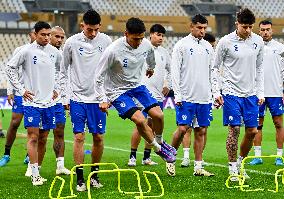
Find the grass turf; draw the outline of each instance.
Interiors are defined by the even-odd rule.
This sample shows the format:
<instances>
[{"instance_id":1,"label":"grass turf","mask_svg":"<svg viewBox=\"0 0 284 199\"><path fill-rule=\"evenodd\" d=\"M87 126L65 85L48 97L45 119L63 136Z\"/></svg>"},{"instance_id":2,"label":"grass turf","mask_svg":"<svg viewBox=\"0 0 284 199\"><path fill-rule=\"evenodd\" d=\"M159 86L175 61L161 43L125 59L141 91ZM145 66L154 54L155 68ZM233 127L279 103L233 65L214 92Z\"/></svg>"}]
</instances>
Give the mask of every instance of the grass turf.
<instances>
[{"instance_id":1,"label":"grass turf","mask_svg":"<svg viewBox=\"0 0 284 199\"><path fill-rule=\"evenodd\" d=\"M172 198L237 198L283 198L284 190L283 185L280 185L279 193L272 193L267 191L259 192L242 192L237 189L226 189L225 182L228 176L227 159L225 145L227 132L227 128L222 126L222 111L216 110L213 112L214 120L208 130L208 139L206 148L204 154L204 161L215 164L205 167L209 171L215 173L215 177L194 177L192 162L190 168L180 168L181 159L183 154L180 148L178 155L178 160L176 164L176 177L168 177L165 170L165 163L158 157L152 154L152 159L160 164L152 167L141 166L144 143L141 143L137 155L137 167L134 168L140 173L141 179L143 170L155 171L160 177L165 189L165 195L163 198L173 199ZM23 162L26 152L26 138L22 136L17 137L12 149L11 156L11 161L4 167L0 167L0 198L9 198L13 199L18 198L48 198L48 191L51 183L55 175L56 164L55 157L52 147L53 132L50 132L46 154L41 171L41 175L49 180L41 187L32 186L30 179L24 176L26 168ZM129 120L124 121L120 119L115 111L110 110L107 122L107 132L105 136L105 147L102 162L114 162L121 168L128 168L127 164L129 156L131 132L134 126ZM128 196L117 193L117 185L116 174L99 174L104 187L98 190L92 189L92 194L93 198L135 198L132 196ZM263 130L264 134L263 143L263 155L276 154L275 133L274 128L269 114L267 115ZM73 134L71 129L70 118L67 118L65 137L66 142L65 147L65 166L70 169L73 165ZM248 181L252 188L258 188L260 187L274 189L274 176L257 173L248 172L252 179ZM165 110L165 129L164 137L170 144L172 133L176 129L175 122L175 114L174 110ZM126 191L137 191L135 176L128 173L122 174L122 189ZM247 168L266 173L273 173L280 168L273 165L274 161L266 159L264 165L256 166L246 166ZM3 120L3 129L7 129L10 121L11 111L6 110ZM159 194L160 190L153 177L149 177L152 187L152 194ZM65 176L66 184L61 196L69 195L69 177ZM91 147L91 136L87 134L85 149L90 151ZM0 139L0 155L4 152L5 139ZM79 193L77 198L87 198L87 192ZM90 162L90 155L85 155L85 164ZM143 191L147 189L145 181L142 179L142 185ZM85 179L90 170L90 168L84 169ZM18 132L25 133L25 129L21 126ZM193 151L191 148L190 156L193 160ZM56 197L56 191L52 194ZM243 133L243 129L240 138L242 138ZM100 167L106 169L111 167Z\"/></svg>"}]
</instances>

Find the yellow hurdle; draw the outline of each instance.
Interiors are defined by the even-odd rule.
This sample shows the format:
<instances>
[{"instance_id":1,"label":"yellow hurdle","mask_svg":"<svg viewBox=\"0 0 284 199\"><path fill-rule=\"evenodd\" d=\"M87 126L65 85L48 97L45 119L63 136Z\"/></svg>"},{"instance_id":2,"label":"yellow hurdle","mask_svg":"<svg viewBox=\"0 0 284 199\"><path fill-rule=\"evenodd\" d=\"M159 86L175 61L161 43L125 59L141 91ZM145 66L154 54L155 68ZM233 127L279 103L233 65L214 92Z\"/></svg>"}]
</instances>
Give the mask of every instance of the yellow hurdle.
<instances>
[{"instance_id":1,"label":"yellow hurdle","mask_svg":"<svg viewBox=\"0 0 284 199\"><path fill-rule=\"evenodd\" d=\"M283 161L284 163L284 159L282 156L274 155L270 155L268 156L248 156L243 159L241 165L240 171L240 175L231 175L227 178L226 183L225 182L227 188L238 188L242 191L250 192L253 191L263 191L266 189L262 188L250 189L244 189L250 186L249 185L245 185L245 178L243 175L245 169L244 168L246 160L256 158L281 158ZM282 175L282 184L284 184L284 169L278 169L275 174L274 177L275 175L274 183L275 181L275 190L268 189L268 191L274 192L275 193L279 191L279 187L278 178L280 172ZM237 177L238 179L238 186L230 186L230 179L233 177Z\"/></svg>"},{"instance_id":2,"label":"yellow hurdle","mask_svg":"<svg viewBox=\"0 0 284 199\"><path fill-rule=\"evenodd\" d=\"M143 192L141 186L141 182L139 174L135 169L119 169L117 165L114 163L96 163L92 164L83 164L74 166L71 170L70 181L70 196L61 197L61 193L65 183L64 179L58 176L55 177L50 187L49 192L49 198L53 199L57 199L72 198L77 197L73 190L74 172L75 174L74 170L78 167L87 167L99 165L100 166L104 166L109 165L114 167L114 169L110 170L103 170L95 171L91 172L88 176L87 182L88 198L91 199L91 189L90 182L91 176L95 173L117 173L118 178L118 183L117 188L119 193L126 194L136 194L135 198L140 199L145 198L162 197L164 194L164 188L162 183L160 179L156 173L154 172L147 171L143 171L143 175L148 186L148 190L145 192ZM138 189L139 191L134 192L130 192L122 191L121 188L121 177L120 172L133 172L136 176ZM161 194L152 196L148 195L143 195L151 192L151 186L146 174L150 174L155 176L160 186L161 190ZM56 198L52 197L52 191L54 186L57 179L61 180L61 185Z\"/></svg>"}]
</instances>

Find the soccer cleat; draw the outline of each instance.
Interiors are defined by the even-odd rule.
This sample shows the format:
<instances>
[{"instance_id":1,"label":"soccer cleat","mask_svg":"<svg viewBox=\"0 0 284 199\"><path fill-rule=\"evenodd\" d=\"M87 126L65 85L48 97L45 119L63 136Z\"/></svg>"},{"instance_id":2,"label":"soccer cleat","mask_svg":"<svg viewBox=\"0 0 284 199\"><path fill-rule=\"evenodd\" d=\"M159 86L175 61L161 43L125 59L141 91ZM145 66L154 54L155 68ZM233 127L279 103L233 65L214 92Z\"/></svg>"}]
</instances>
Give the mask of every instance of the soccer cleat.
<instances>
[{"instance_id":1,"label":"soccer cleat","mask_svg":"<svg viewBox=\"0 0 284 199\"><path fill-rule=\"evenodd\" d=\"M90 185L95 188L102 188L103 186L100 182L98 176L97 178L93 178L93 176L90 180Z\"/></svg>"},{"instance_id":2,"label":"soccer cleat","mask_svg":"<svg viewBox=\"0 0 284 199\"><path fill-rule=\"evenodd\" d=\"M5 155L1 158L0 163L0 167L2 167L6 165L10 160L10 156L9 155Z\"/></svg>"},{"instance_id":3,"label":"soccer cleat","mask_svg":"<svg viewBox=\"0 0 284 199\"><path fill-rule=\"evenodd\" d=\"M77 183L76 189L78 192L82 192L86 191L86 186L84 182L85 181L80 181L78 182Z\"/></svg>"},{"instance_id":4,"label":"soccer cleat","mask_svg":"<svg viewBox=\"0 0 284 199\"><path fill-rule=\"evenodd\" d=\"M5 138L5 133L4 135L3 131L0 131L0 138Z\"/></svg>"},{"instance_id":5,"label":"soccer cleat","mask_svg":"<svg viewBox=\"0 0 284 199\"><path fill-rule=\"evenodd\" d=\"M176 158L168 148L164 148L163 146L164 146L162 143L160 151L156 152L154 152L162 158L162 159L168 163L172 163L176 161Z\"/></svg>"},{"instance_id":6,"label":"soccer cleat","mask_svg":"<svg viewBox=\"0 0 284 199\"><path fill-rule=\"evenodd\" d=\"M56 175L70 175L71 173L71 171L64 167L60 168L57 168L56 171Z\"/></svg>"},{"instance_id":7,"label":"soccer cleat","mask_svg":"<svg viewBox=\"0 0 284 199\"><path fill-rule=\"evenodd\" d=\"M27 177L31 177L32 175L32 170L30 166L31 165L28 165L25 175Z\"/></svg>"},{"instance_id":8,"label":"soccer cleat","mask_svg":"<svg viewBox=\"0 0 284 199\"><path fill-rule=\"evenodd\" d=\"M47 179L46 179L41 176L39 176L43 182L47 182Z\"/></svg>"},{"instance_id":9,"label":"soccer cleat","mask_svg":"<svg viewBox=\"0 0 284 199\"><path fill-rule=\"evenodd\" d=\"M251 165L258 165L263 164L263 160L260 158L255 158L248 164Z\"/></svg>"},{"instance_id":10,"label":"soccer cleat","mask_svg":"<svg viewBox=\"0 0 284 199\"><path fill-rule=\"evenodd\" d=\"M171 163L167 163L166 161L166 170L168 175L171 176L175 176L176 175L175 168L175 162Z\"/></svg>"},{"instance_id":11,"label":"soccer cleat","mask_svg":"<svg viewBox=\"0 0 284 199\"><path fill-rule=\"evenodd\" d=\"M245 170L243 170L243 172L242 176L246 177L244 178L246 179L250 179L249 175L247 174ZM240 176L241 174L241 172L239 171Z\"/></svg>"},{"instance_id":12,"label":"soccer cleat","mask_svg":"<svg viewBox=\"0 0 284 199\"><path fill-rule=\"evenodd\" d=\"M283 166L284 165L283 162L282 158L276 158L275 161L275 165L278 166Z\"/></svg>"},{"instance_id":13,"label":"soccer cleat","mask_svg":"<svg viewBox=\"0 0 284 199\"><path fill-rule=\"evenodd\" d=\"M29 162L29 156L26 156L24 160L24 164L28 164Z\"/></svg>"},{"instance_id":14,"label":"soccer cleat","mask_svg":"<svg viewBox=\"0 0 284 199\"><path fill-rule=\"evenodd\" d=\"M238 171L237 170L235 171L229 171L229 175L233 177L230 177L230 181L233 182L238 182L239 180L238 176L237 178L238 174Z\"/></svg>"},{"instance_id":15,"label":"soccer cleat","mask_svg":"<svg viewBox=\"0 0 284 199\"><path fill-rule=\"evenodd\" d=\"M132 156L129 160L128 162L128 166L135 167L136 165L136 161L135 157Z\"/></svg>"},{"instance_id":16,"label":"soccer cleat","mask_svg":"<svg viewBox=\"0 0 284 199\"><path fill-rule=\"evenodd\" d=\"M177 154L177 153L176 149L172 146L168 144L164 141L162 141L164 142L160 145L170 151L175 157Z\"/></svg>"},{"instance_id":17,"label":"soccer cleat","mask_svg":"<svg viewBox=\"0 0 284 199\"><path fill-rule=\"evenodd\" d=\"M190 159L188 158L183 158L183 160L181 164L181 167L184 168L185 167L189 167L190 163Z\"/></svg>"},{"instance_id":18,"label":"soccer cleat","mask_svg":"<svg viewBox=\"0 0 284 199\"><path fill-rule=\"evenodd\" d=\"M214 174L207 171L203 169L198 169L194 171L193 175L196 176L205 176L210 177L214 176Z\"/></svg>"},{"instance_id":19,"label":"soccer cleat","mask_svg":"<svg viewBox=\"0 0 284 199\"><path fill-rule=\"evenodd\" d=\"M159 164L151 160L151 158L146 158L148 159L142 160L142 165L147 165L154 166L152 165L157 165Z\"/></svg>"},{"instance_id":20,"label":"soccer cleat","mask_svg":"<svg viewBox=\"0 0 284 199\"><path fill-rule=\"evenodd\" d=\"M40 176L31 176L31 180L33 185L36 186L44 185L43 184L44 182L42 177Z\"/></svg>"}]
</instances>

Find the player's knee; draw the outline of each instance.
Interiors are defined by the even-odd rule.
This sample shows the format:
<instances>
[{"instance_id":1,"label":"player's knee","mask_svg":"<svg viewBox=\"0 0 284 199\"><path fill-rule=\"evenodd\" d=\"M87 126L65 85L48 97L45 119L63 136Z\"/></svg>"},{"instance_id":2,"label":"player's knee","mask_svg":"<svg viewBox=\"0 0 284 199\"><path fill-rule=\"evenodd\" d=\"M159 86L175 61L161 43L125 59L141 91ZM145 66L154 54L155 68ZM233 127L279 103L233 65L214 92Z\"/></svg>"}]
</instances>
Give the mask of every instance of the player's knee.
<instances>
[{"instance_id":1,"label":"player's knee","mask_svg":"<svg viewBox=\"0 0 284 199\"><path fill-rule=\"evenodd\" d=\"M21 120L14 118L12 118L11 123L11 127L15 130L17 130L20 125L21 121Z\"/></svg>"},{"instance_id":2,"label":"player's knee","mask_svg":"<svg viewBox=\"0 0 284 199\"><path fill-rule=\"evenodd\" d=\"M283 126L282 122L278 122L278 121L274 123L275 128L278 129L283 128Z\"/></svg>"},{"instance_id":3,"label":"player's knee","mask_svg":"<svg viewBox=\"0 0 284 199\"><path fill-rule=\"evenodd\" d=\"M74 138L74 142L83 144L85 140L85 136L81 133L79 134L75 134Z\"/></svg>"},{"instance_id":4,"label":"player's knee","mask_svg":"<svg viewBox=\"0 0 284 199\"><path fill-rule=\"evenodd\" d=\"M94 134L93 137L93 143L102 143L103 141L103 135L99 134Z\"/></svg>"},{"instance_id":5,"label":"player's knee","mask_svg":"<svg viewBox=\"0 0 284 199\"><path fill-rule=\"evenodd\" d=\"M186 126L179 126L179 133L183 136L186 134L187 130Z\"/></svg>"},{"instance_id":6,"label":"player's knee","mask_svg":"<svg viewBox=\"0 0 284 199\"><path fill-rule=\"evenodd\" d=\"M142 117L138 117L132 118L132 120L136 125L136 126L140 127L145 125L146 124L146 120L145 120L144 116Z\"/></svg>"}]
</instances>

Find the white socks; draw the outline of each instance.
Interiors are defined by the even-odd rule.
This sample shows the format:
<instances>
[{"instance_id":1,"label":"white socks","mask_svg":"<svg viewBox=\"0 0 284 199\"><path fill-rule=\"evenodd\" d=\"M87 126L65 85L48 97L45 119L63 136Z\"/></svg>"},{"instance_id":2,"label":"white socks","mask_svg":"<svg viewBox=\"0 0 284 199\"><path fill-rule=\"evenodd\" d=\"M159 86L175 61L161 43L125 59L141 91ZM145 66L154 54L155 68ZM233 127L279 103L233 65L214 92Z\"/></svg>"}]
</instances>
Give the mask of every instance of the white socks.
<instances>
[{"instance_id":1,"label":"white socks","mask_svg":"<svg viewBox=\"0 0 284 199\"><path fill-rule=\"evenodd\" d=\"M184 159L189 159L189 156L190 148L183 148L184 155Z\"/></svg>"},{"instance_id":2,"label":"white socks","mask_svg":"<svg viewBox=\"0 0 284 199\"><path fill-rule=\"evenodd\" d=\"M202 163L202 161L194 161L194 171L199 170L197 169L202 169L203 168Z\"/></svg>"},{"instance_id":3,"label":"white socks","mask_svg":"<svg viewBox=\"0 0 284 199\"><path fill-rule=\"evenodd\" d=\"M254 146L254 150L255 156L261 156L261 146Z\"/></svg>"},{"instance_id":4,"label":"white socks","mask_svg":"<svg viewBox=\"0 0 284 199\"><path fill-rule=\"evenodd\" d=\"M281 149L277 148L277 155L282 157L283 155L283 149Z\"/></svg>"},{"instance_id":5,"label":"white socks","mask_svg":"<svg viewBox=\"0 0 284 199\"><path fill-rule=\"evenodd\" d=\"M237 162L229 162L229 173L232 174L236 173L238 170L237 166Z\"/></svg>"},{"instance_id":6,"label":"white socks","mask_svg":"<svg viewBox=\"0 0 284 199\"><path fill-rule=\"evenodd\" d=\"M57 169L65 168L64 167L64 157L59 157L57 158L56 159L57 165Z\"/></svg>"},{"instance_id":7,"label":"white socks","mask_svg":"<svg viewBox=\"0 0 284 199\"><path fill-rule=\"evenodd\" d=\"M151 144L153 147L156 153L157 152L161 150L161 145L154 139L152 143Z\"/></svg>"},{"instance_id":8,"label":"white socks","mask_svg":"<svg viewBox=\"0 0 284 199\"><path fill-rule=\"evenodd\" d=\"M31 164L29 165L32 171L32 176L39 176L39 172L38 163L33 163L35 164Z\"/></svg>"},{"instance_id":9,"label":"white socks","mask_svg":"<svg viewBox=\"0 0 284 199\"><path fill-rule=\"evenodd\" d=\"M155 137L156 143L157 141L160 145L163 141L163 137L162 134L160 135L156 135Z\"/></svg>"}]
</instances>

